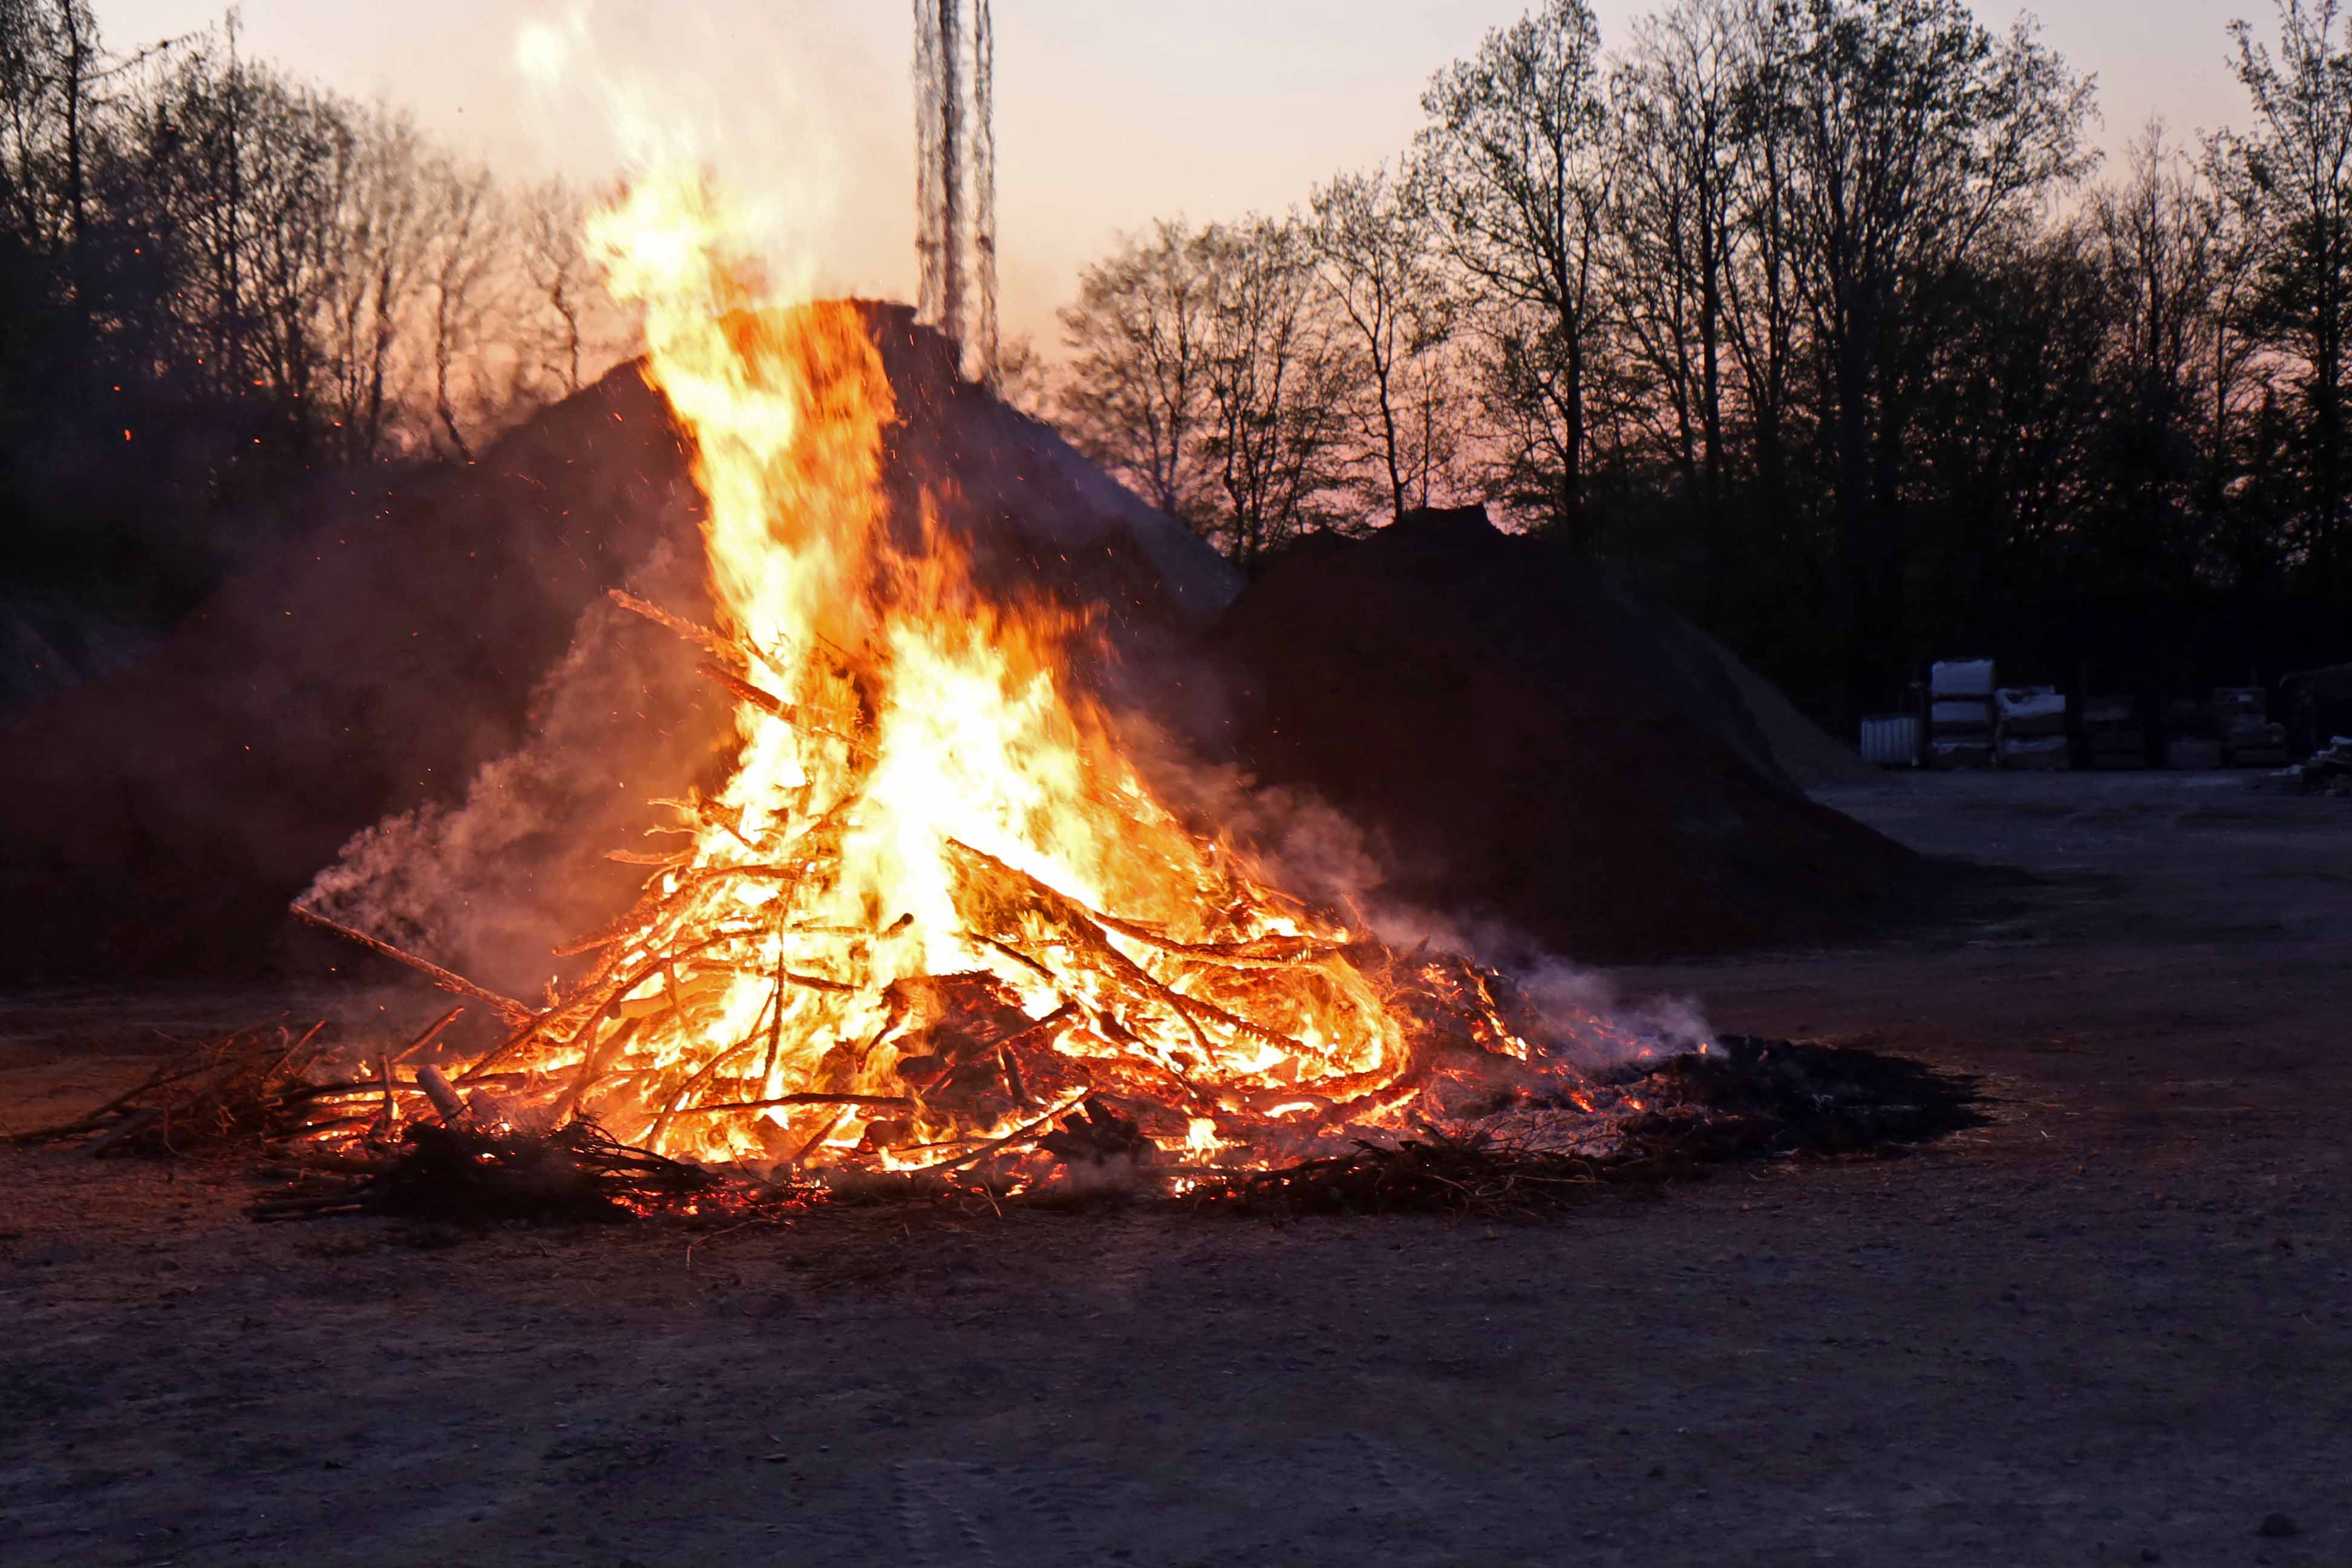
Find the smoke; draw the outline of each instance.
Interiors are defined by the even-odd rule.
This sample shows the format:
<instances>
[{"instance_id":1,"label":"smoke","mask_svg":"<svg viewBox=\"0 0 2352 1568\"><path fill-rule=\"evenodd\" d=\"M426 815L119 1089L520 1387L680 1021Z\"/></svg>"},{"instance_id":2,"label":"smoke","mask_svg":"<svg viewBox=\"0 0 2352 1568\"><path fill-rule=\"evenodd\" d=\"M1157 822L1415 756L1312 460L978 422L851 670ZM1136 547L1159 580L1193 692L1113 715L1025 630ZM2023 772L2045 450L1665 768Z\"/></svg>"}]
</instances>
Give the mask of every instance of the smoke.
<instances>
[{"instance_id":1,"label":"smoke","mask_svg":"<svg viewBox=\"0 0 2352 1568\"><path fill-rule=\"evenodd\" d=\"M600 184L616 165L633 178L650 170L701 170L725 192L747 249L761 265L772 303L856 291L846 284L897 273L876 268L869 214L851 208L856 188L841 137L863 106L845 98L845 64L821 15L793 19L730 17L725 25L677 7L594 7L579 1L524 21L514 34L510 58L546 157Z\"/></svg>"},{"instance_id":2,"label":"smoke","mask_svg":"<svg viewBox=\"0 0 2352 1568\"><path fill-rule=\"evenodd\" d=\"M1573 962L1505 922L1482 918L1452 916L1372 899L1366 914L1381 941L1390 947L1456 952L1506 977L1516 990L1535 1037L1549 1056L1587 1071L1601 1071L1642 1059L1685 1053L1714 1038L1714 1031L1696 997L1668 994L1628 997L1620 983L1606 972Z\"/></svg>"},{"instance_id":3,"label":"smoke","mask_svg":"<svg viewBox=\"0 0 2352 1568\"><path fill-rule=\"evenodd\" d=\"M625 903L641 875L604 860L607 850L645 847L644 831L656 819L648 799L682 794L710 759L725 731L681 643L599 597L580 616L569 650L534 693L524 743L479 768L458 802L425 804L359 832L302 896L304 906L509 992L532 993L558 972L550 950ZM650 595L675 603L694 603L696 573L665 540L632 580Z\"/></svg>"},{"instance_id":4,"label":"smoke","mask_svg":"<svg viewBox=\"0 0 2352 1568\"><path fill-rule=\"evenodd\" d=\"M1712 1039L1714 1033L1696 997L1663 994L1627 1001L1611 977L1552 955L1543 955L1529 968L1514 972L1517 985L1537 1011L1556 1054L1586 1069L1618 1066L1647 1055L1671 1055L1687 1051Z\"/></svg>"},{"instance_id":5,"label":"smoke","mask_svg":"<svg viewBox=\"0 0 2352 1568\"><path fill-rule=\"evenodd\" d=\"M1590 1072L1617 1067L1640 1058L1682 1053L1713 1038L1713 1029L1696 998L1675 994L1629 997L1612 976L1557 953L1507 922L1475 915L1437 911L1388 894L1381 860L1360 826L1309 791L1256 785L1237 765L1202 763L1195 751L1216 727L1220 699L1215 680L1196 672L1171 687L1190 740L1172 737L1159 717L1125 708L1116 717L1121 742L1160 795L1189 826L1247 847L1265 879L1286 894L1339 911L1392 950L1458 953L1511 981L1535 1033L1556 1058Z\"/></svg>"}]
</instances>

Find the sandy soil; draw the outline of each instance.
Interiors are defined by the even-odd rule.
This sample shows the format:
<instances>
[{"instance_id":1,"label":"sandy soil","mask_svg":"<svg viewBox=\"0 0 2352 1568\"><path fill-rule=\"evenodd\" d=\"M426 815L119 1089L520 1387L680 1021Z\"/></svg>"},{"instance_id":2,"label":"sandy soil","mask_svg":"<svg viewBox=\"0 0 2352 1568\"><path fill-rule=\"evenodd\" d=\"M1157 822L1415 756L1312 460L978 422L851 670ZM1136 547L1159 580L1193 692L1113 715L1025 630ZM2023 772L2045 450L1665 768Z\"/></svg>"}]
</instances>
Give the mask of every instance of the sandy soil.
<instances>
[{"instance_id":1,"label":"sandy soil","mask_svg":"<svg viewBox=\"0 0 2352 1568\"><path fill-rule=\"evenodd\" d=\"M1895 1163L1738 1170L1645 1202L1610 1196L1554 1223L1495 1226L1382 1218L1290 1224L1156 1214L1069 1216L838 1214L700 1239L656 1229L458 1237L363 1220L260 1228L242 1219L250 1174L0 1151L0 1559L9 1563L1087 1564L1360 1563L2334 1564L2352 1561L2352 1179L2342 1127L2352 1075L2352 808L2252 793L2232 775L1915 779L1838 803L1923 848L2026 869L2033 879L1983 894L1965 925L1864 947L1631 973L1627 982L1696 992L1723 1029L1867 1041L1985 1075L1993 1124ZM230 1004L44 998L10 1007L0 1053L0 1119L50 1121L136 1063L140 1028Z\"/></svg>"}]
</instances>

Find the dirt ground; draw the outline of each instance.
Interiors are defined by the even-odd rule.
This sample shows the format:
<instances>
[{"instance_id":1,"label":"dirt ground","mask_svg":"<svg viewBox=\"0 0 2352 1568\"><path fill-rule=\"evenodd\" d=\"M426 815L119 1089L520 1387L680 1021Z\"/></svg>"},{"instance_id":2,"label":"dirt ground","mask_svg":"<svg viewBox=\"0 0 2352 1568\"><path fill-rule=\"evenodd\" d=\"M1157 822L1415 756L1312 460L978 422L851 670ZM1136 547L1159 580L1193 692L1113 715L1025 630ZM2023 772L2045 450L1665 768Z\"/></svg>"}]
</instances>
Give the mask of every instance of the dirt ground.
<instances>
[{"instance_id":1,"label":"dirt ground","mask_svg":"<svg viewBox=\"0 0 2352 1568\"><path fill-rule=\"evenodd\" d=\"M363 1220L258 1227L241 1217L250 1173L0 1150L0 1552L7 1564L2337 1564L2352 1561L2352 1183L2343 1126L2352 1076L2352 805L2268 795L2223 774L1911 778L1837 803L1924 849L2024 869L2033 879L1980 894L1963 925L1862 947L1625 973L1628 985L1694 992L1723 1030L1864 1041L1984 1076L1992 1124L1891 1163L1738 1169L1643 1202L1610 1195L1550 1223L1495 1226L1381 1218L1275 1223L1175 1214L962 1215L841 1213L701 1238L654 1228L466 1237ZM250 1020L252 999L17 998L0 1018L0 1126L59 1120L136 1065L152 1025Z\"/></svg>"}]
</instances>

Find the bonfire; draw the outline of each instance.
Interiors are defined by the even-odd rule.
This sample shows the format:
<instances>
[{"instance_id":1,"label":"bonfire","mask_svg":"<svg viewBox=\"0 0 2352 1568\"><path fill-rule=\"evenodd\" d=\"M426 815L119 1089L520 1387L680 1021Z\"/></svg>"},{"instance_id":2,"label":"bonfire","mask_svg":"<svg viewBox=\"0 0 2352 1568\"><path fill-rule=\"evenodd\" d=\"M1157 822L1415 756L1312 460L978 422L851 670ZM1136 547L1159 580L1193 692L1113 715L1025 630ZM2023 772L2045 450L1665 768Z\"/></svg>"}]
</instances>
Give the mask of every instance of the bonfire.
<instances>
[{"instance_id":1,"label":"bonfire","mask_svg":"<svg viewBox=\"0 0 2352 1568\"><path fill-rule=\"evenodd\" d=\"M768 304L712 188L691 180L647 180L595 221L591 237L615 290L644 307L652 378L693 443L718 626L705 627L622 593L615 599L698 645L701 672L732 695L740 749L730 778L714 795L664 801L654 847L614 852L651 874L634 909L562 951L593 960L583 979L532 1006L432 972L499 1012L511 1032L456 1079L506 1124L553 1126L584 1114L627 1144L699 1163L888 1170L1041 1167L1083 1156L1206 1166L1265 1163L1427 1118L1440 1089L1491 1097L1551 1075L1499 982L1455 957L1402 956L1370 940L1361 922L1286 894L1239 846L1189 826L1161 803L1075 672L1096 628L1042 592L1025 602L982 591L960 547L928 514L894 515L880 479L893 393L862 317L847 303ZM391 1103L433 1084L395 1085L385 1063Z\"/></svg>"}]
</instances>

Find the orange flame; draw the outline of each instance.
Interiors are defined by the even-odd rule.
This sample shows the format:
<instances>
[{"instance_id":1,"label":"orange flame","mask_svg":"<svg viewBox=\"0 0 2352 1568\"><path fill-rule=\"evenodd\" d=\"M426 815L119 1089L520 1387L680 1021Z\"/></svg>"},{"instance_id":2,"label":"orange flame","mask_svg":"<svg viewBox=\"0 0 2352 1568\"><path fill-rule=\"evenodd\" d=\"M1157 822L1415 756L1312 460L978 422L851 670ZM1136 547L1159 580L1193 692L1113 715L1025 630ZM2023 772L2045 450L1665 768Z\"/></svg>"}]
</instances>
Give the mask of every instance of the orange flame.
<instances>
[{"instance_id":1,"label":"orange flame","mask_svg":"<svg viewBox=\"0 0 2352 1568\"><path fill-rule=\"evenodd\" d=\"M1412 1055L1400 1023L1343 952L1352 933L1265 886L1237 850L1186 830L1155 796L1069 675L1076 625L1066 613L983 598L959 548L923 515L894 517L881 481L893 393L860 314L847 304L767 302L723 204L705 181L648 179L593 222L590 238L615 292L645 309L651 378L692 438L719 627L708 671L736 694L740 760L719 798L670 803L691 848L659 871L635 913L602 935L599 970L533 1034L525 1066L580 1084L573 1100L625 1137L697 1159L750 1156L915 1165L961 1158L1097 1090L1155 1114L1146 1131L1198 1155L1245 1142L1249 1123L1385 1116Z\"/></svg>"}]
</instances>

